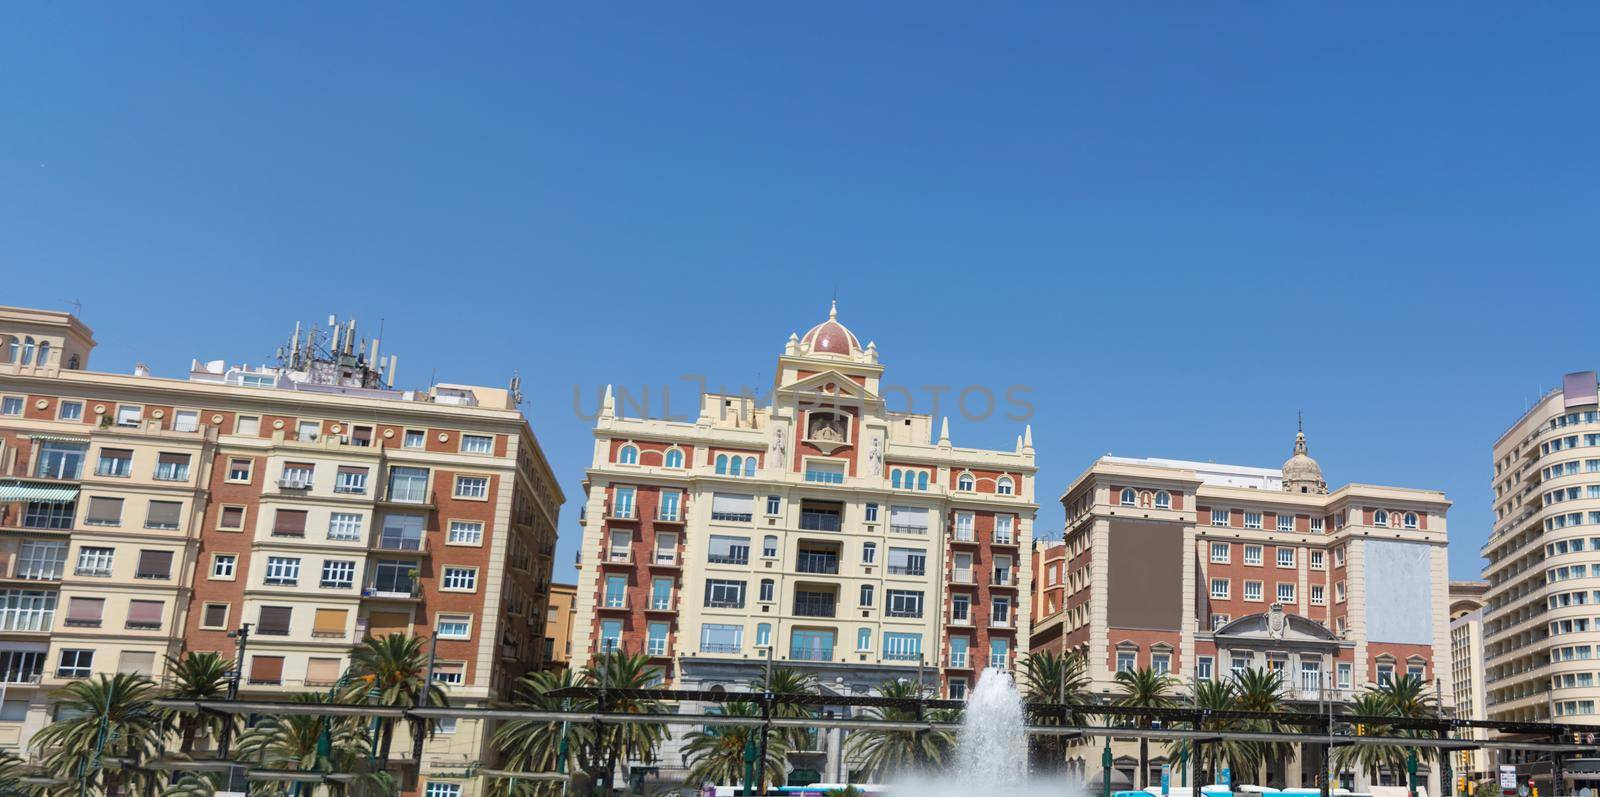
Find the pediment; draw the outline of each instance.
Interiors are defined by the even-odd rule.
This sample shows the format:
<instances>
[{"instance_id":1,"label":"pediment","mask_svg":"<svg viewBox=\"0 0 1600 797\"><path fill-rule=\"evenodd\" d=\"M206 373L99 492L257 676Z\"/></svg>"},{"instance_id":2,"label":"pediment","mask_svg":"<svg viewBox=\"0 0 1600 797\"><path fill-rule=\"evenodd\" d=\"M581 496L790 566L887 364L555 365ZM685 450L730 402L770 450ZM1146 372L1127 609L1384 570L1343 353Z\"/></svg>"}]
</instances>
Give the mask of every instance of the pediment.
<instances>
[{"instance_id":1,"label":"pediment","mask_svg":"<svg viewBox=\"0 0 1600 797\"><path fill-rule=\"evenodd\" d=\"M777 391L784 394L806 394L814 404L825 397L833 397L858 401L874 401L878 398L841 371L830 369L810 375L781 388Z\"/></svg>"},{"instance_id":2,"label":"pediment","mask_svg":"<svg viewBox=\"0 0 1600 797\"><path fill-rule=\"evenodd\" d=\"M1216 637L1228 637L1240 640L1254 640L1262 642L1287 642L1320 643L1339 642L1338 637L1320 623L1297 615L1283 614L1284 625L1275 629L1269 613L1259 613L1239 618L1214 631Z\"/></svg>"}]
</instances>

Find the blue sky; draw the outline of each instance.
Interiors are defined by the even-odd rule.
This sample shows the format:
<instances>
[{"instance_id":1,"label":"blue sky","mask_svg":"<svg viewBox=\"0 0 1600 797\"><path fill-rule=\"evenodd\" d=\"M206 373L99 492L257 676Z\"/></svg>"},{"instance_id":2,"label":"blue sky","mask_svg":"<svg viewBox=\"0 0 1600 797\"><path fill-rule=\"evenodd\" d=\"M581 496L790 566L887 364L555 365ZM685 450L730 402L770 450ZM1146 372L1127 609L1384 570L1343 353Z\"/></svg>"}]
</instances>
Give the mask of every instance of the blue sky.
<instances>
[{"instance_id":1,"label":"blue sky","mask_svg":"<svg viewBox=\"0 0 1600 797\"><path fill-rule=\"evenodd\" d=\"M844 322L879 345L890 379L906 385L1030 385L1040 469L1041 528L1060 528L1059 490L1097 455L1167 456L1275 466L1288 455L1298 409L1329 479L1444 489L1452 499L1452 575L1474 577L1489 524L1490 443L1562 372L1600 366L1586 320L1594 311L1600 83L1594 80L1600 7L1379 4L855 4L643 3L445 7L406 3L241 5L10 4L0 15L0 302L61 309L75 299L102 341L94 367L181 376L191 357L264 360L294 322L338 313L385 326L385 348L401 356L401 381L501 383L521 371L531 420L569 495L576 497L590 450L589 425L573 412L573 387L671 385L685 408L691 372L716 384L766 386L785 337L818 321L837 290ZM1010 447L1016 422L951 420L957 445ZM573 578L577 499L564 510L557 578Z\"/></svg>"}]
</instances>

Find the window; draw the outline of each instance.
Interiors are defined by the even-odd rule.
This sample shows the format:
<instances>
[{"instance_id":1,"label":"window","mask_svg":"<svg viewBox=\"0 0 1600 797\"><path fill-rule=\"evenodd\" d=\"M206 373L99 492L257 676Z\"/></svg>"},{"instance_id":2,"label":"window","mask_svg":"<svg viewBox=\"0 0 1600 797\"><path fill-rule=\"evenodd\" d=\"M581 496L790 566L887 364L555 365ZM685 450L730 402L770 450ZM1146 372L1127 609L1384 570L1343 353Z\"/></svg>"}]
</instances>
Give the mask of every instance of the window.
<instances>
[{"instance_id":1,"label":"window","mask_svg":"<svg viewBox=\"0 0 1600 797\"><path fill-rule=\"evenodd\" d=\"M34 475L41 478L66 479L77 479L81 477L88 446L84 443L68 442L57 440L39 440Z\"/></svg>"},{"instance_id":2,"label":"window","mask_svg":"<svg viewBox=\"0 0 1600 797\"><path fill-rule=\"evenodd\" d=\"M1283 532L1289 532L1293 531L1294 519L1292 515L1280 513L1276 515L1276 530Z\"/></svg>"},{"instance_id":3,"label":"window","mask_svg":"<svg viewBox=\"0 0 1600 797\"><path fill-rule=\"evenodd\" d=\"M1000 626L1005 626L1010 624L1010 599L1006 597L993 597L992 604L991 621L993 625Z\"/></svg>"},{"instance_id":4,"label":"window","mask_svg":"<svg viewBox=\"0 0 1600 797\"><path fill-rule=\"evenodd\" d=\"M1280 546L1276 548L1276 563L1279 568L1295 568L1295 549L1288 547Z\"/></svg>"},{"instance_id":5,"label":"window","mask_svg":"<svg viewBox=\"0 0 1600 797\"><path fill-rule=\"evenodd\" d=\"M478 476L456 476L454 496L458 498L477 499L487 498L489 481L488 477Z\"/></svg>"},{"instance_id":6,"label":"window","mask_svg":"<svg viewBox=\"0 0 1600 797\"><path fill-rule=\"evenodd\" d=\"M1247 601L1255 601L1260 602L1263 598L1263 582L1259 581L1245 581L1243 589L1243 599Z\"/></svg>"},{"instance_id":7,"label":"window","mask_svg":"<svg viewBox=\"0 0 1600 797\"><path fill-rule=\"evenodd\" d=\"M112 575L112 568L114 553L114 549L107 547L86 547L80 549L75 571L75 576L108 577Z\"/></svg>"},{"instance_id":8,"label":"window","mask_svg":"<svg viewBox=\"0 0 1600 797\"><path fill-rule=\"evenodd\" d=\"M321 571L320 586L324 588L343 589L353 588L356 563L350 560L325 560Z\"/></svg>"},{"instance_id":9,"label":"window","mask_svg":"<svg viewBox=\"0 0 1600 797\"><path fill-rule=\"evenodd\" d=\"M230 605L226 603L204 603L203 612L200 624L203 628L219 629L226 628Z\"/></svg>"},{"instance_id":10,"label":"window","mask_svg":"<svg viewBox=\"0 0 1600 797\"><path fill-rule=\"evenodd\" d=\"M1120 504L1123 506L1136 506L1136 494L1134 490L1130 488L1124 488L1120 493Z\"/></svg>"},{"instance_id":11,"label":"window","mask_svg":"<svg viewBox=\"0 0 1600 797\"><path fill-rule=\"evenodd\" d=\"M220 507L218 519L218 528L222 530L239 531L244 528L246 507L237 505L224 505Z\"/></svg>"},{"instance_id":12,"label":"window","mask_svg":"<svg viewBox=\"0 0 1600 797\"><path fill-rule=\"evenodd\" d=\"M744 593L746 584L742 581L709 579L706 581L705 606L713 608L744 608Z\"/></svg>"},{"instance_id":13,"label":"window","mask_svg":"<svg viewBox=\"0 0 1600 797\"><path fill-rule=\"evenodd\" d=\"M1259 529L1263 528L1263 513L1259 512L1247 512L1244 513L1244 527L1250 529Z\"/></svg>"},{"instance_id":14,"label":"window","mask_svg":"<svg viewBox=\"0 0 1600 797\"><path fill-rule=\"evenodd\" d=\"M911 633L885 632L883 643L883 658L891 660L905 660L916 661L921 659L921 634Z\"/></svg>"},{"instance_id":15,"label":"window","mask_svg":"<svg viewBox=\"0 0 1600 797\"><path fill-rule=\"evenodd\" d=\"M339 466L336 471L336 479L333 492L340 494L365 494L367 489L368 468L349 466Z\"/></svg>"},{"instance_id":16,"label":"window","mask_svg":"<svg viewBox=\"0 0 1600 797\"><path fill-rule=\"evenodd\" d=\"M1013 533L1015 517L1011 515L996 515L994 519L995 525L993 536L993 543L1009 545L1014 541Z\"/></svg>"},{"instance_id":17,"label":"window","mask_svg":"<svg viewBox=\"0 0 1600 797\"><path fill-rule=\"evenodd\" d=\"M161 628L163 623L164 605L163 601L141 600L130 600L124 627L131 629L153 630Z\"/></svg>"},{"instance_id":18,"label":"window","mask_svg":"<svg viewBox=\"0 0 1600 797\"><path fill-rule=\"evenodd\" d=\"M173 558L173 552L169 550L157 550L146 549L141 550L136 570L136 578L163 580L170 578L171 566Z\"/></svg>"},{"instance_id":19,"label":"window","mask_svg":"<svg viewBox=\"0 0 1600 797\"><path fill-rule=\"evenodd\" d=\"M480 521L473 521L451 520L447 538L447 544L470 545L476 545L481 544L483 535L484 523Z\"/></svg>"},{"instance_id":20,"label":"window","mask_svg":"<svg viewBox=\"0 0 1600 797\"><path fill-rule=\"evenodd\" d=\"M680 449L674 448L667 451L664 458L664 467L674 469L682 469L684 466L684 452Z\"/></svg>"},{"instance_id":21,"label":"window","mask_svg":"<svg viewBox=\"0 0 1600 797\"><path fill-rule=\"evenodd\" d=\"M1323 551L1319 550L1312 550L1308 552L1309 564L1309 568L1313 570L1325 570L1325 556Z\"/></svg>"},{"instance_id":22,"label":"window","mask_svg":"<svg viewBox=\"0 0 1600 797\"><path fill-rule=\"evenodd\" d=\"M148 503L145 527L152 529L170 530L179 529L181 522L182 504L178 502L153 500Z\"/></svg>"},{"instance_id":23,"label":"window","mask_svg":"<svg viewBox=\"0 0 1600 797\"><path fill-rule=\"evenodd\" d=\"M486 454L493 454L494 440L493 436L481 435L463 434L461 438L461 451L465 453ZM637 449L635 449L635 458L637 458Z\"/></svg>"},{"instance_id":24,"label":"window","mask_svg":"<svg viewBox=\"0 0 1600 797\"><path fill-rule=\"evenodd\" d=\"M314 442L320 436L321 426L320 422L303 420L296 423L296 440L303 442Z\"/></svg>"},{"instance_id":25,"label":"window","mask_svg":"<svg viewBox=\"0 0 1600 797\"><path fill-rule=\"evenodd\" d=\"M922 549L890 547L888 551L888 568L891 575L923 576L926 572L926 551Z\"/></svg>"},{"instance_id":26,"label":"window","mask_svg":"<svg viewBox=\"0 0 1600 797\"><path fill-rule=\"evenodd\" d=\"M658 657L666 655L667 645L668 624L663 622L650 622L647 627L646 651L648 655ZM767 628L766 624L762 624L761 628ZM761 634L758 628L758 639Z\"/></svg>"},{"instance_id":27,"label":"window","mask_svg":"<svg viewBox=\"0 0 1600 797\"><path fill-rule=\"evenodd\" d=\"M865 505L864 514L864 521L870 523L878 522L878 505L875 503L869 503Z\"/></svg>"},{"instance_id":28,"label":"window","mask_svg":"<svg viewBox=\"0 0 1600 797\"><path fill-rule=\"evenodd\" d=\"M724 493L713 493L711 519L717 521L748 523L753 519L754 511L754 496Z\"/></svg>"},{"instance_id":29,"label":"window","mask_svg":"<svg viewBox=\"0 0 1600 797\"><path fill-rule=\"evenodd\" d=\"M327 539L338 541L354 541L360 539L362 528L362 517L359 513L337 512L331 512L330 516ZM388 534L391 516L386 519L384 533Z\"/></svg>"},{"instance_id":30,"label":"window","mask_svg":"<svg viewBox=\"0 0 1600 797\"><path fill-rule=\"evenodd\" d=\"M1229 543L1225 542L1212 542L1210 545L1210 562L1215 563L1225 564L1230 562L1230 555L1231 547Z\"/></svg>"},{"instance_id":31,"label":"window","mask_svg":"<svg viewBox=\"0 0 1600 797\"><path fill-rule=\"evenodd\" d=\"M477 568L471 567L447 567L443 567L443 575L441 579L441 589L445 590L469 592L476 590Z\"/></svg>"},{"instance_id":32,"label":"window","mask_svg":"<svg viewBox=\"0 0 1600 797\"><path fill-rule=\"evenodd\" d=\"M280 486L286 489L303 490L312 487L314 480L315 465L308 463L291 463L284 464L279 482Z\"/></svg>"},{"instance_id":33,"label":"window","mask_svg":"<svg viewBox=\"0 0 1600 797\"><path fill-rule=\"evenodd\" d=\"M275 510L273 529L271 533L274 537L304 537L308 512L304 510L280 509Z\"/></svg>"},{"instance_id":34,"label":"window","mask_svg":"<svg viewBox=\"0 0 1600 797\"><path fill-rule=\"evenodd\" d=\"M118 406L116 413L116 425L120 427L137 427L142 419L142 408L137 406Z\"/></svg>"},{"instance_id":35,"label":"window","mask_svg":"<svg viewBox=\"0 0 1600 797\"><path fill-rule=\"evenodd\" d=\"M248 483L252 479L253 460L248 458L230 458L227 476L227 481Z\"/></svg>"},{"instance_id":36,"label":"window","mask_svg":"<svg viewBox=\"0 0 1600 797\"><path fill-rule=\"evenodd\" d=\"M421 430L405 430L403 437L403 448L417 449L424 448L425 444L426 433Z\"/></svg>"},{"instance_id":37,"label":"window","mask_svg":"<svg viewBox=\"0 0 1600 797\"><path fill-rule=\"evenodd\" d=\"M611 562L629 562L631 558L632 533L628 530L612 530L608 557Z\"/></svg>"},{"instance_id":38,"label":"window","mask_svg":"<svg viewBox=\"0 0 1600 797\"><path fill-rule=\"evenodd\" d=\"M975 490L975 480L971 473L962 473L958 478L957 489L960 491L970 492Z\"/></svg>"},{"instance_id":39,"label":"window","mask_svg":"<svg viewBox=\"0 0 1600 797\"><path fill-rule=\"evenodd\" d=\"M1229 579L1223 578L1212 578L1210 581L1210 597L1214 599L1224 600L1230 598L1230 583Z\"/></svg>"},{"instance_id":40,"label":"window","mask_svg":"<svg viewBox=\"0 0 1600 797\"><path fill-rule=\"evenodd\" d=\"M626 604L626 597L627 577L623 575L610 575L606 577L604 595L604 606L608 608L624 608Z\"/></svg>"},{"instance_id":41,"label":"window","mask_svg":"<svg viewBox=\"0 0 1600 797\"><path fill-rule=\"evenodd\" d=\"M676 564L677 558L676 549L678 536L674 533L657 532L655 540L655 560L657 564L664 564L671 565Z\"/></svg>"},{"instance_id":42,"label":"window","mask_svg":"<svg viewBox=\"0 0 1600 797\"><path fill-rule=\"evenodd\" d=\"M774 602L775 582L771 579L762 579L759 584L759 595L758 600L765 602Z\"/></svg>"},{"instance_id":43,"label":"window","mask_svg":"<svg viewBox=\"0 0 1600 797\"><path fill-rule=\"evenodd\" d=\"M56 673L58 677L75 679L88 678L92 673L94 651L89 649L63 649L61 652Z\"/></svg>"},{"instance_id":44,"label":"window","mask_svg":"<svg viewBox=\"0 0 1600 797\"><path fill-rule=\"evenodd\" d=\"M957 512L955 515L955 530L954 535L956 540L961 541L972 541L975 539L974 530L974 515L969 512Z\"/></svg>"},{"instance_id":45,"label":"window","mask_svg":"<svg viewBox=\"0 0 1600 797\"><path fill-rule=\"evenodd\" d=\"M1335 583L1335 601L1338 603L1344 603L1346 598L1345 582L1341 581Z\"/></svg>"},{"instance_id":46,"label":"window","mask_svg":"<svg viewBox=\"0 0 1600 797\"><path fill-rule=\"evenodd\" d=\"M26 541L21 544L17 559L15 577L20 579L37 580L59 580L63 575L68 546L66 542L56 542Z\"/></svg>"},{"instance_id":47,"label":"window","mask_svg":"<svg viewBox=\"0 0 1600 797\"><path fill-rule=\"evenodd\" d=\"M1229 511L1225 509L1210 509L1210 525L1215 526L1226 526L1230 525L1229 516Z\"/></svg>"},{"instance_id":48,"label":"window","mask_svg":"<svg viewBox=\"0 0 1600 797\"><path fill-rule=\"evenodd\" d=\"M120 526L123 499L95 496L90 498L84 523L88 525L109 526Z\"/></svg>"},{"instance_id":49,"label":"window","mask_svg":"<svg viewBox=\"0 0 1600 797\"><path fill-rule=\"evenodd\" d=\"M806 481L811 482L830 484L842 484L844 480L845 463L826 461L807 461L804 477Z\"/></svg>"},{"instance_id":50,"label":"window","mask_svg":"<svg viewBox=\"0 0 1600 797\"><path fill-rule=\"evenodd\" d=\"M396 466L390 468L388 491L390 501L410 503L427 503L428 469Z\"/></svg>"},{"instance_id":51,"label":"window","mask_svg":"<svg viewBox=\"0 0 1600 797\"><path fill-rule=\"evenodd\" d=\"M25 403L24 398L15 396L7 396L0 399L0 415L13 416L19 416L23 414L24 406Z\"/></svg>"},{"instance_id":52,"label":"window","mask_svg":"<svg viewBox=\"0 0 1600 797\"><path fill-rule=\"evenodd\" d=\"M57 530L67 530L72 528L77 508L75 502L49 502L29 501L23 514L22 525L26 528L37 528Z\"/></svg>"},{"instance_id":53,"label":"window","mask_svg":"<svg viewBox=\"0 0 1600 797\"><path fill-rule=\"evenodd\" d=\"M1263 546L1259 545L1243 545L1243 563L1247 565L1261 566L1263 562Z\"/></svg>"},{"instance_id":54,"label":"window","mask_svg":"<svg viewBox=\"0 0 1600 797\"><path fill-rule=\"evenodd\" d=\"M266 635L285 636L289 634L292 615L292 608L287 606L262 606L259 611L258 622L255 632Z\"/></svg>"},{"instance_id":55,"label":"window","mask_svg":"<svg viewBox=\"0 0 1600 797\"><path fill-rule=\"evenodd\" d=\"M671 610L673 587L673 580L668 577L657 577L652 580L651 601L650 609L655 610Z\"/></svg>"},{"instance_id":56,"label":"window","mask_svg":"<svg viewBox=\"0 0 1600 797\"><path fill-rule=\"evenodd\" d=\"M967 624L970 617L971 596L963 593L951 593L951 620L961 624Z\"/></svg>"},{"instance_id":57,"label":"window","mask_svg":"<svg viewBox=\"0 0 1600 797\"><path fill-rule=\"evenodd\" d=\"M1310 604L1314 606L1320 606L1325 604L1325 586L1318 584L1314 584L1310 586Z\"/></svg>"},{"instance_id":58,"label":"window","mask_svg":"<svg viewBox=\"0 0 1600 797\"><path fill-rule=\"evenodd\" d=\"M742 647L743 625L706 623L701 625L701 635L700 648L701 652L720 653L738 653Z\"/></svg>"},{"instance_id":59,"label":"window","mask_svg":"<svg viewBox=\"0 0 1600 797\"><path fill-rule=\"evenodd\" d=\"M658 504L657 519L662 521L677 522L680 518L681 493L675 490L661 490Z\"/></svg>"},{"instance_id":60,"label":"window","mask_svg":"<svg viewBox=\"0 0 1600 797\"><path fill-rule=\"evenodd\" d=\"M1283 604L1295 604L1296 585L1292 583L1287 583L1281 582L1277 584L1276 593L1277 602Z\"/></svg>"},{"instance_id":61,"label":"window","mask_svg":"<svg viewBox=\"0 0 1600 797\"><path fill-rule=\"evenodd\" d=\"M1403 518L1403 527L1409 529L1416 529L1419 525L1419 516L1415 513L1407 512Z\"/></svg>"},{"instance_id":62,"label":"window","mask_svg":"<svg viewBox=\"0 0 1600 797\"><path fill-rule=\"evenodd\" d=\"M1345 549L1341 545L1341 547L1334 549L1334 567L1343 567L1345 564Z\"/></svg>"},{"instance_id":63,"label":"window","mask_svg":"<svg viewBox=\"0 0 1600 797\"><path fill-rule=\"evenodd\" d=\"M1136 651L1120 650L1116 654L1116 672L1132 672L1136 670Z\"/></svg>"},{"instance_id":64,"label":"window","mask_svg":"<svg viewBox=\"0 0 1600 797\"><path fill-rule=\"evenodd\" d=\"M766 506L765 511L767 516L777 516L781 514L781 496L769 495L766 500Z\"/></svg>"},{"instance_id":65,"label":"window","mask_svg":"<svg viewBox=\"0 0 1600 797\"><path fill-rule=\"evenodd\" d=\"M875 587L871 584L864 584L859 587L858 604L861 607L870 607L874 605L875 591Z\"/></svg>"},{"instance_id":66,"label":"window","mask_svg":"<svg viewBox=\"0 0 1600 797\"><path fill-rule=\"evenodd\" d=\"M1389 513L1385 510L1380 509L1373 513L1373 524L1380 526L1387 526L1389 522Z\"/></svg>"},{"instance_id":67,"label":"window","mask_svg":"<svg viewBox=\"0 0 1600 797\"><path fill-rule=\"evenodd\" d=\"M268 556L264 578L264 583L271 586L297 586L300 569L300 559L291 557Z\"/></svg>"},{"instance_id":68,"label":"window","mask_svg":"<svg viewBox=\"0 0 1600 797\"><path fill-rule=\"evenodd\" d=\"M1202 656L1197 658L1196 669L1196 677L1202 681L1210 681L1213 677L1214 661L1212 657L1208 656Z\"/></svg>"},{"instance_id":69,"label":"window","mask_svg":"<svg viewBox=\"0 0 1600 797\"><path fill-rule=\"evenodd\" d=\"M1325 527L1323 517L1314 517L1310 519L1310 531L1317 533L1323 532Z\"/></svg>"},{"instance_id":70,"label":"window","mask_svg":"<svg viewBox=\"0 0 1600 797\"><path fill-rule=\"evenodd\" d=\"M461 797L462 793L462 785L455 783L450 783L435 781L430 781L427 785L424 797Z\"/></svg>"},{"instance_id":71,"label":"window","mask_svg":"<svg viewBox=\"0 0 1600 797\"><path fill-rule=\"evenodd\" d=\"M766 535L763 537L762 556L765 558L776 558L778 555L778 539L776 535Z\"/></svg>"},{"instance_id":72,"label":"window","mask_svg":"<svg viewBox=\"0 0 1600 797\"><path fill-rule=\"evenodd\" d=\"M710 535L707 553L707 562L715 564L721 564L744 565L749 563L749 538L726 535Z\"/></svg>"},{"instance_id":73,"label":"window","mask_svg":"<svg viewBox=\"0 0 1600 797\"><path fill-rule=\"evenodd\" d=\"M1162 490L1156 493L1155 504L1156 507L1165 509L1171 507L1171 495L1168 491Z\"/></svg>"},{"instance_id":74,"label":"window","mask_svg":"<svg viewBox=\"0 0 1600 797\"><path fill-rule=\"evenodd\" d=\"M10 589L0 591L0 631L49 631L53 623L58 597L55 591ZM0 675L6 671L0 666Z\"/></svg>"},{"instance_id":75,"label":"window","mask_svg":"<svg viewBox=\"0 0 1600 797\"><path fill-rule=\"evenodd\" d=\"M1158 674L1166 674L1170 673L1171 653L1152 653L1151 660L1151 669Z\"/></svg>"},{"instance_id":76,"label":"window","mask_svg":"<svg viewBox=\"0 0 1600 797\"><path fill-rule=\"evenodd\" d=\"M101 450L95 474L99 476L124 478L131 476L132 456L132 450L106 448Z\"/></svg>"},{"instance_id":77,"label":"window","mask_svg":"<svg viewBox=\"0 0 1600 797\"><path fill-rule=\"evenodd\" d=\"M1394 663L1389 663L1379 662L1376 667L1377 676L1376 681L1380 686L1388 684L1392 682L1394 677Z\"/></svg>"},{"instance_id":78,"label":"window","mask_svg":"<svg viewBox=\"0 0 1600 797\"><path fill-rule=\"evenodd\" d=\"M967 695L967 679L959 677L954 677L949 679L948 684L948 699L955 700L965 700Z\"/></svg>"},{"instance_id":79,"label":"window","mask_svg":"<svg viewBox=\"0 0 1600 797\"><path fill-rule=\"evenodd\" d=\"M996 493L999 495L1012 495L1014 492L1014 484L1012 479L1007 476L1001 476L996 483Z\"/></svg>"},{"instance_id":80,"label":"window","mask_svg":"<svg viewBox=\"0 0 1600 797\"><path fill-rule=\"evenodd\" d=\"M62 401L59 406L58 415L58 419L66 421L74 421L82 419L84 406L81 401Z\"/></svg>"},{"instance_id":81,"label":"window","mask_svg":"<svg viewBox=\"0 0 1600 797\"><path fill-rule=\"evenodd\" d=\"M885 612L887 616L914 618L921 617L923 608L923 592L910 590L897 590L891 589L886 591L886 605Z\"/></svg>"},{"instance_id":82,"label":"window","mask_svg":"<svg viewBox=\"0 0 1600 797\"><path fill-rule=\"evenodd\" d=\"M866 652L871 650L872 629L863 627L858 629L856 645L856 650L860 652Z\"/></svg>"},{"instance_id":83,"label":"window","mask_svg":"<svg viewBox=\"0 0 1600 797\"><path fill-rule=\"evenodd\" d=\"M212 556L212 568L211 579L234 579L237 560L237 554L225 554L219 553Z\"/></svg>"},{"instance_id":84,"label":"window","mask_svg":"<svg viewBox=\"0 0 1600 797\"><path fill-rule=\"evenodd\" d=\"M1211 615L1211 629L1213 632L1227 625L1231 618L1228 614L1215 613Z\"/></svg>"}]
</instances>

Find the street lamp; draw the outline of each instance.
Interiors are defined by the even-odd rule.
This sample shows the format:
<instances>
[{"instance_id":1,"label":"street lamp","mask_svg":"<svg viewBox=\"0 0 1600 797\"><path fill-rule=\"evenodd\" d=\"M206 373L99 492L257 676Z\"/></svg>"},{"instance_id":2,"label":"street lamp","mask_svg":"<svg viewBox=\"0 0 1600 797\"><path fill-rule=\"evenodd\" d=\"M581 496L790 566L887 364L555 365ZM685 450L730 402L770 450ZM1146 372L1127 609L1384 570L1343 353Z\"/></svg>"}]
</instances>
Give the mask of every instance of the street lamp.
<instances>
[{"instance_id":1,"label":"street lamp","mask_svg":"<svg viewBox=\"0 0 1600 797\"><path fill-rule=\"evenodd\" d=\"M242 623L237 630L228 632L227 636L236 640L236 661L228 684L227 699L231 703L237 700L251 626L249 623ZM236 717L232 714L227 714L219 741L219 758L228 764L228 786L231 791L234 783L234 767L230 759L230 755L233 727Z\"/></svg>"}]
</instances>

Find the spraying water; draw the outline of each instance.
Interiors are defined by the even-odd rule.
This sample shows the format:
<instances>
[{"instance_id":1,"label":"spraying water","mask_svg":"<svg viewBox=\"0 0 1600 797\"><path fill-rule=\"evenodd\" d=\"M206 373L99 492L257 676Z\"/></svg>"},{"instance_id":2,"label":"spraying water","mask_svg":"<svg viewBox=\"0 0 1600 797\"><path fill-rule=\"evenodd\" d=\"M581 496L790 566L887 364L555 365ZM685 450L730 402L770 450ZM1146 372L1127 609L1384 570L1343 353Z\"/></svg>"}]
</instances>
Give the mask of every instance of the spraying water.
<instances>
[{"instance_id":1,"label":"spraying water","mask_svg":"<svg viewBox=\"0 0 1600 797\"><path fill-rule=\"evenodd\" d=\"M1022 699L1009 673L1002 669L991 668L984 671L969 698L957 743L954 776L975 790L1021 784L1027 776L1027 740L1022 730L1026 725Z\"/></svg>"}]
</instances>

